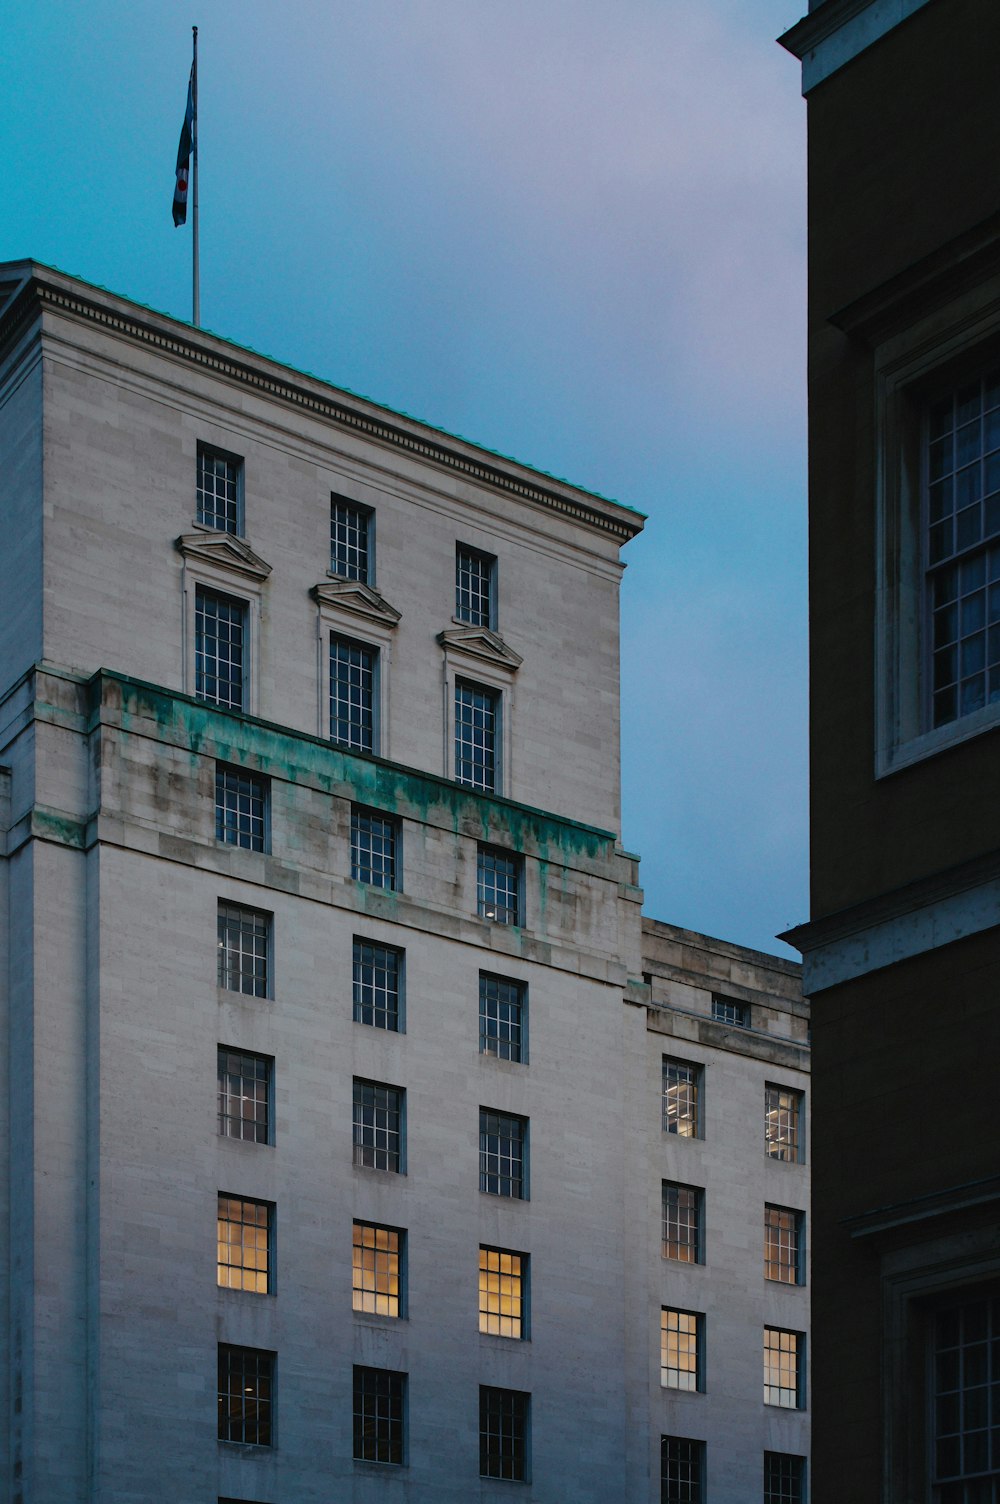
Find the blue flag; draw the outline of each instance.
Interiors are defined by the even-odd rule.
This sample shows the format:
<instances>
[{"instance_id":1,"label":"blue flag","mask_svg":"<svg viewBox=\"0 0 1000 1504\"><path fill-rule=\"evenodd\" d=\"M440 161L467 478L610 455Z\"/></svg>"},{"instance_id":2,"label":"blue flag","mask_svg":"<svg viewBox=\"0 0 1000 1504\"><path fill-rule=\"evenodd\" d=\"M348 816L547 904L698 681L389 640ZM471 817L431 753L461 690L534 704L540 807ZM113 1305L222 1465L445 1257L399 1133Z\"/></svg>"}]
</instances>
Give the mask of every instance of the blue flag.
<instances>
[{"instance_id":1,"label":"blue flag","mask_svg":"<svg viewBox=\"0 0 1000 1504\"><path fill-rule=\"evenodd\" d=\"M194 64L192 64L188 90L186 110L179 141L176 168L176 179L172 209L174 226L180 226L186 222L188 187L194 118Z\"/></svg>"}]
</instances>

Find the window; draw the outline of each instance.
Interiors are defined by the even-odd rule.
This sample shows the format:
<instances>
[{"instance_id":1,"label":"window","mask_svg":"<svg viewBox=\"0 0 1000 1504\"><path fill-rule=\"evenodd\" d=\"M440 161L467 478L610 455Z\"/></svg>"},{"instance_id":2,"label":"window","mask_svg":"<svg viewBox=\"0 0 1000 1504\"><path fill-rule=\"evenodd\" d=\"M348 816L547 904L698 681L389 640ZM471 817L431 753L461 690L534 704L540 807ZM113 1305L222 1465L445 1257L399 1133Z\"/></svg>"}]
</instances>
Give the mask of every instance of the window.
<instances>
[{"instance_id":1,"label":"window","mask_svg":"<svg viewBox=\"0 0 1000 1504\"><path fill-rule=\"evenodd\" d=\"M395 1087L355 1078L353 1086L353 1163L358 1166L401 1173L403 1166L403 1091Z\"/></svg>"},{"instance_id":2,"label":"window","mask_svg":"<svg viewBox=\"0 0 1000 1504\"><path fill-rule=\"evenodd\" d=\"M377 732L376 707L378 663L378 650L348 638L331 633L330 642L330 740L339 746L352 750L367 752L377 752Z\"/></svg>"},{"instance_id":3,"label":"window","mask_svg":"<svg viewBox=\"0 0 1000 1504\"><path fill-rule=\"evenodd\" d=\"M661 1308L661 1386L687 1392L704 1390L703 1361L704 1314L668 1308Z\"/></svg>"},{"instance_id":4,"label":"window","mask_svg":"<svg viewBox=\"0 0 1000 1504\"><path fill-rule=\"evenodd\" d=\"M197 586L195 612L195 694L200 700L226 708L243 710L245 705L247 617L247 604L242 600Z\"/></svg>"},{"instance_id":5,"label":"window","mask_svg":"<svg viewBox=\"0 0 1000 1504\"><path fill-rule=\"evenodd\" d=\"M367 584L374 583L374 514L371 509L345 499L334 494L331 498L331 553L330 572L341 577Z\"/></svg>"},{"instance_id":6,"label":"window","mask_svg":"<svg viewBox=\"0 0 1000 1504\"><path fill-rule=\"evenodd\" d=\"M749 1006L730 997L714 994L712 998L712 1016L715 1021L743 1028L751 1028L751 1010Z\"/></svg>"},{"instance_id":7,"label":"window","mask_svg":"<svg viewBox=\"0 0 1000 1504\"><path fill-rule=\"evenodd\" d=\"M406 1373L384 1369L355 1366L353 1372L353 1424L354 1436L353 1455L356 1460L400 1465L404 1464Z\"/></svg>"},{"instance_id":8,"label":"window","mask_svg":"<svg viewBox=\"0 0 1000 1504\"><path fill-rule=\"evenodd\" d=\"M239 457L199 444L197 460L197 521L209 528L239 536L243 534L243 461Z\"/></svg>"},{"instance_id":9,"label":"window","mask_svg":"<svg viewBox=\"0 0 1000 1504\"><path fill-rule=\"evenodd\" d=\"M663 1123L664 1131L683 1137L694 1138L701 1137L701 1099L702 1069L700 1065L665 1056L662 1065Z\"/></svg>"},{"instance_id":10,"label":"window","mask_svg":"<svg viewBox=\"0 0 1000 1504\"><path fill-rule=\"evenodd\" d=\"M479 973L480 1052L515 1062L523 1062L526 1058L526 990L523 983L486 973Z\"/></svg>"},{"instance_id":11,"label":"window","mask_svg":"<svg viewBox=\"0 0 1000 1504\"><path fill-rule=\"evenodd\" d=\"M456 547L456 599L455 616L468 625L496 628L496 559L492 556L460 544Z\"/></svg>"},{"instance_id":12,"label":"window","mask_svg":"<svg viewBox=\"0 0 1000 1504\"><path fill-rule=\"evenodd\" d=\"M390 890L396 890L400 887L398 853L398 825L395 819L353 805L351 825L351 876L354 880Z\"/></svg>"},{"instance_id":13,"label":"window","mask_svg":"<svg viewBox=\"0 0 1000 1504\"><path fill-rule=\"evenodd\" d=\"M356 1022L392 1031L399 1031L401 1023L401 982L403 966L403 952L398 949L355 937L353 944L353 1017Z\"/></svg>"},{"instance_id":14,"label":"window","mask_svg":"<svg viewBox=\"0 0 1000 1504\"><path fill-rule=\"evenodd\" d=\"M802 1504L805 1459L797 1455L772 1452L764 1452L764 1504Z\"/></svg>"},{"instance_id":15,"label":"window","mask_svg":"<svg viewBox=\"0 0 1000 1504\"><path fill-rule=\"evenodd\" d=\"M998 1430L998 1387L1000 1383L1000 1299L981 1298L937 1311L932 1318L933 1394L933 1442L932 1469L935 1485L934 1498L945 1504L994 1504L1000 1472L1000 1434Z\"/></svg>"},{"instance_id":16,"label":"window","mask_svg":"<svg viewBox=\"0 0 1000 1504\"><path fill-rule=\"evenodd\" d=\"M765 1136L766 1152L770 1157L787 1162L799 1162L802 1158L801 1109L803 1100L801 1092L769 1083L765 1089Z\"/></svg>"},{"instance_id":17,"label":"window","mask_svg":"<svg viewBox=\"0 0 1000 1504\"><path fill-rule=\"evenodd\" d=\"M218 985L225 989L262 998L269 997L271 915L264 912L221 901L218 906Z\"/></svg>"},{"instance_id":18,"label":"window","mask_svg":"<svg viewBox=\"0 0 1000 1504\"><path fill-rule=\"evenodd\" d=\"M517 1481L527 1481L527 1438L530 1395L523 1392L480 1385L480 1476Z\"/></svg>"},{"instance_id":19,"label":"window","mask_svg":"<svg viewBox=\"0 0 1000 1504\"><path fill-rule=\"evenodd\" d=\"M771 1280L792 1284L804 1283L803 1264L803 1213L792 1209L769 1204L765 1206L764 1223L764 1255L765 1277Z\"/></svg>"},{"instance_id":20,"label":"window","mask_svg":"<svg viewBox=\"0 0 1000 1504\"><path fill-rule=\"evenodd\" d=\"M222 1287L266 1294L272 1292L272 1265L273 1205L265 1202L218 1194L218 1261L217 1282Z\"/></svg>"},{"instance_id":21,"label":"window","mask_svg":"<svg viewBox=\"0 0 1000 1504\"><path fill-rule=\"evenodd\" d=\"M273 1412L274 1353L256 1349L220 1344L218 1348L218 1435L220 1440L251 1445L270 1446L272 1442Z\"/></svg>"},{"instance_id":22,"label":"window","mask_svg":"<svg viewBox=\"0 0 1000 1504\"><path fill-rule=\"evenodd\" d=\"M703 1496L704 1462L705 1444L700 1441L666 1436L661 1437L661 1504L702 1504Z\"/></svg>"},{"instance_id":23,"label":"window","mask_svg":"<svg viewBox=\"0 0 1000 1504\"><path fill-rule=\"evenodd\" d=\"M242 1052L218 1046L218 1115L220 1135L261 1144L273 1143L272 1131L273 1061L270 1057Z\"/></svg>"},{"instance_id":24,"label":"window","mask_svg":"<svg viewBox=\"0 0 1000 1504\"><path fill-rule=\"evenodd\" d=\"M264 777L247 772L239 768L216 763L215 813L216 817L216 840L261 853L268 849L268 803L269 781Z\"/></svg>"},{"instance_id":25,"label":"window","mask_svg":"<svg viewBox=\"0 0 1000 1504\"><path fill-rule=\"evenodd\" d=\"M397 1229L355 1221L353 1225L353 1309L358 1312L397 1318L404 1314L402 1307L403 1281L403 1262L405 1250L405 1233Z\"/></svg>"},{"instance_id":26,"label":"window","mask_svg":"<svg viewBox=\"0 0 1000 1504\"><path fill-rule=\"evenodd\" d=\"M477 911L479 916L500 924L522 925L523 864L520 857L497 848L479 845L477 861Z\"/></svg>"},{"instance_id":27,"label":"window","mask_svg":"<svg viewBox=\"0 0 1000 1504\"><path fill-rule=\"evenodd\" d=\"M797 1332L766 1327L764 1331L764 1403L790 1409L804 1408L804 1374L803 1363L804 1335Z\"/></svg>"},{"instance_id":28,"label":"window","mask_svg":"<svg viewBox=\"0 0 1000 1504\"><path fill-rule=\"evenodd\" d=\"M702 1235L704 1190L696 1187L664 1181L662 1185L662 1257L690 1263L703 1263Z\"/></svg>"},{"instance_id":29,"label":"window","mask_svg":"<svg viewBox=\"0 0 1000 1504\"><path fill-rule=\"evenodd\" d=\"M459 784L472 789L490 793L500 793L499 739L500 693L484 686L457 679L455 687L455 779Z\"/></svg>"},{"instance_id":30,"label":"window","mask_svg":"<svg viewBox=\"0 0 1000 1504\"><path fill-rule=\"evenodd\" d=\"M479 1331L484 1334L520 1339L526 1336L527 1255L502 1249L480 1246L479 1253Z\"/></svg>"},{"instance_id":31,"label":"window","mask_svg":"<svg viewBox=\"0 0 1000 1504\"><path fill-rule=\"evenodd\" d=\"M484 1193L517 1199L526 1199L526 1153L527 1119L480 1108L480 1190Z\"/></svg>"}]
</instances>

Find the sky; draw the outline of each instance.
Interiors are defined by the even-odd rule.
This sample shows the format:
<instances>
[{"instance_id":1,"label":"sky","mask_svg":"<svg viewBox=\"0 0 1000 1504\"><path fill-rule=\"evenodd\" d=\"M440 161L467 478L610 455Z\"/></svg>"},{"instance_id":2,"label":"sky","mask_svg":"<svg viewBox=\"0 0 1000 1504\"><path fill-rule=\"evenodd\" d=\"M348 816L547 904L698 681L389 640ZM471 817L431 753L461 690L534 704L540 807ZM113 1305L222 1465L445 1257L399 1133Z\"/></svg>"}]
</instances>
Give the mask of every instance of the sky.
<instances>
[{"instance_id":1,"label":"sky","mask_svg":"<svg viewBox=\"0 0 1000 1504\"><path fill-rule=\"evenodd\" d=\"M805 334L805 118L797 63L774 42L806 9L805 0L275 0L87 0L6 0L0 158L8 164L0 260L35 258L186 320L191 317L190 229L172 227L173 173L190 63L191 23L198 24L202 323L212 331L648 513L647 529L626 548L622 595L623 843L637 853L650 916L790 957L775 933L807 918Z\"/></svg>"}]
</instances>

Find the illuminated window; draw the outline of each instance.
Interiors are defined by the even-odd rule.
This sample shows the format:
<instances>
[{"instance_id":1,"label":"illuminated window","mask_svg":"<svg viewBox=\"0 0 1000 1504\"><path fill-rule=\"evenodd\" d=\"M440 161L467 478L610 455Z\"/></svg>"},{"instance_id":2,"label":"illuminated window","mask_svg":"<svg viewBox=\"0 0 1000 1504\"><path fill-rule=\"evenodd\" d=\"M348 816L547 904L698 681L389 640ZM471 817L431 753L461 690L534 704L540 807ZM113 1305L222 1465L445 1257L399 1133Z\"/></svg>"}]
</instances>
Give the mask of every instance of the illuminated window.
<instances>
[{"instance_id":1,"label":"illuminated window","mask_svg":"<svg viewBox=\"0 0 1000 1504\"><path fill-rule=\"evenodd\" d=\"M496 624L496 558L460 544L456 548L456 616L460 621L473 625L493 628Z\"/></svg>"},{"instance_id":2,"label":"illuminated window","mask_svg":"<svg viewBox=\"0 0 1000 1504\"><path fill-rule=\"evenodd\" d=\"M945 1504L995 1504L1000 1490L1000 1299L980 1298L937 1311L932 1318L933 1449L932 1466L935 1487L933 1497Z\"/></svg>"},{"instance_id":3,"label":"illuminated window","mask_svg":"<svg viewBox=\"0 0 1000 1504\"><path fill-rule=\"evenodd\" d=\"M488 793L500 793L500 696L499 692L477 684L459 680L455 684L455 780L463 786Z\"/></svg>"},{"instance_id":4,"label":"illuminated window","mask_svg":"<svg viewBox=\"0 0 1000 1504\"><path fill-rule=\"evenodd\" d=\"M712 998L712 1016L715 1021L743 1028L751 1028L751 1010L749 1005L732 998L716 994Z\"/></svg>"},{"instance_id":5,"label":"illuminated window","mask_svg":"<svg viewBox=\"0 0 1000 1504\"><path fill-rule=\"evenodd\" d=\"M331 495L331 573L350 580L371 584L374 579L374 515L371 509L349 501L336 495Z\"/></svg>"},{"instance_id":6,"label":"illuminated window","mask_svg":"<svg viewBox=\"0 0 1000 1504\"><path fill-rule=\"evenodd\" d=\"M804 1283L803 1264L803 1213L792 1209L769 1204L765 1206L764 1223L764 1253L765 1277L771 1280L792 1284Z\"/></svg>"},{"instance_id":7,"label":"illuminated window","mask_svg":"<svg viewBox=\"0 0 1000 1504\"><path fill-rule=\"evenodd\" d=\"M480 1385L480 1475L484 1477L527 1482L527 1441L530 1395L524 1392Z\"/></svg>"},{"instance_id":8,"label":"illuminated window","mask_svg":"<svg viewBox=\"0 0 1000 1504\"><path fill-rule=\"evenodd\" d=\"M765 1089L765 1136L766 1152L770 1157L787 1162L798 1162L803 1158L802 1149L801 1115L803 1095L800 1091L768 1083Z\"/></svg>"},{"instance_id":9,"label":"illuminated window","mask_svg":"<svg viewBox=\"0 0 1000 1504\"><path fill-rule=\"evenodd\" d=\"M354 1434L353 1457L358 1460L398 1465L404 1464L406 1374L385 1369L355 1366L353 1388L353 1430Z\"/></svg>"},{"instance_id":10,"label":"illuminated window","mask_svg":"<svg viewBox=\"0 0 1000 1504\"><path fill-rule=\"evenodd\" d=\"M337 746L364 752L378 752L376 705L378 665L378 650L365 644L331 633L330 642L330 738Z\"/></svg>"},{"instance_id":11,"label":"illuminated window","mask_svg":"<svg viewBox=\"0 0 1000 1504\"><path fill-rule=\"evenodd\" d=\"M662 1257L690 1263L703 1263L702 1236L704 1191L700 1188L664 1181L662 1185Z\"/></svg>"},{"instance_id":12,"label":"illuminated window","mask_svg":"<svg viewBox=\"0 0 1000 1504\"><path fill-rule=\"evenodd\" d=\"M360 1312L396 1318L401 1317L403 1259L405 1248L405 1233L397 1229L355 1221L353 1225L353 1310Z\"/></svg>"},{"instance_id":13,"label":"illuminated window","mask_svg":"<svg viewBox=\"0 0 1000 1504\"><path fill-rule=\"evenodd\" d=\"M479 986L480 1052L515 1062L522 1062L526 1057L525 1001L526 991L524 983L480 972Z\"/></svg>"},{"instance_id":14,"label":"illuminated window","mask_svg":"<svg viewBox=\"0 0 1000 1504\"><path fill-rule=\"evenodd\" d=\"M220 1135L266 1145L272 1142L273 1058L218 1046L218 1119Z\"/></svg>"},{"instance_id":15,"label":"illuminated window","mask_svg":"<svg viewBox=\"0 0 1000 1504\"><path fill-rule=\"evenodd\" d=\"M661 1308L661 1386L688 1392L704 1390L703 1371L704 1319L703 1314L668 1308Z\"/></svg>"},{"instance_id":16,"label":"illuminated window","mask_svg":"<svg viewBox=\"0 0 1000 1504\"><path fill-rule=\"evenodd\" d=\"M351 831L351 875L354 880L390 890L397 890L399 886L399 836L398 824L394 819L353 805Z\"/></svg>"},{"instance_id":17,"label":"illuminated window","mask_svg":"<svg viewBox=\"0 0 1000 1504\"><path fill-rule=\"evenodd\" d=\"M222 1287L266 1294L271 1291L273 1207L270 1203L218 1194L218 1265L217 1282Z\"/></svg>"},{"instance_id":18,"label":"illuminated window","mask_svg":"<svg viewBox=\"0 0 1000 1504\"><path fill-rule=\"evenodd\" d=\"M220 1440L251 1445L268 1446L272 1445L274 1353L256 1349L220 1344L218 1348L218 1435Z\"/></svg>"},{"instance_id":19,"label":"illuminated window","mask_svg":"<svg viewBox=\"0 0 1000 1504\"><path fill-rule=\"evenodd\" d=\"M697 1064L664 1056L662 1064L663 1120L664 1131L683 1137L696 1138L701 1137L701 1101L702 1067Z\"/></svg>"},{"instance_id":20,"label":"illuminated window","mask_svg":"<svg viewBox=\"0 0 1000 1504\"><path fill-rule=\"evenodd\" d=\"M773 1452L764 1452L764 1504L803 1504L804 1495L803 1490L805 1460L802 1456Z\"/></svg>"},{"instance_id":21,"label":"illuminated window","mask_svg":"<svg viewBox=\"0 0 1000 1504\"><path fill-rule=\"evenodd\" d=\"M391 1031L399 1031L401 1023L401 984L403 961L403 952L395 948L356 938L353 943L353 1017L356 1022Z\"/></svg>"},{"instance_id":22,"label":"illuminated window","mask_svg":"<svg viewBox=\"0 0 1000 1504\"><path fill-rule=\"evenodd\" d=\"M479 1329L481 1333L517 1339L523 1338L526 1334L527 1255L502 1249L480 1246L479 1253Z\"/></svg>"},{"instance_id":23,"label":"illuminated window","mask_svg":"<svg viewBox=\"0 0 1000 1504\"><path fill-rule=\"evenodd\" d=\"M661 1439L661 1504L702 1504L703 1498L704 1460L705 1442L663 1435Z\"/></svg>"},{"instance_id":24,"label":"illuminated window","mask_svg":"<svg viewBox=\"0 0 1000 1504\"><path fill-rule=\"evenodd\" d=\"M246 650L248 609L245 601L197 586L195 606L195 692L196 698L221 707L241 710L245 709L247 658Z\"/></svg>"},{"instance_id":25,"label":"illuminated window","mask_svg":"<svg viewBox=\"0 0 1000 1504\"><path fill-rule=\"evenodd\" d=\"M261 998L269 997L271 916L264 912L221 901L218 905L218 985L228 990Z\"/></svg>"},{"instance_id":26,"label":"illuminated window","mask_svg":"<svg viewBox=\"0 0 1000 1504\"><path fill-rule=\"evenodd\" d=\"M401 1173L403 1166L403 1092L398 1088L355 1078L353 1086L353 1163L358 1166Z\"/></svg>"},{"instance_id":27,"label":"illuminated window","mask_svg":"<svg viewBox=\"0 0 1000 1504\"><path fill-rule=\"evenodd\" d=\"M477 857L477 911L480 916L498 924L518 925L522 924L523 863L519 856L495 847L479 845Z\"/></svg>"},{"instance_id":28,"label":"illuminated window","mask_svg":"<svg viewBox=\"0 0 1000 1504\"><path fill-rule=\"evenodd\" d=\"M480 1108L480 1190L484 1193L516 1199L526 1199L526 1146L528 1124L527 1119Z\"/></svg>"},{"instance_id":29,"label":"illuminated window","mask_svg":"<svg viewBox=\"0 0 1000 1504\"><path fill-rule=\"evenodd\" d=\"M766 1327L764 1331L764 1403L782 1408L797 1409L804 1408L804 1369L803 1365L804 1335L798 1332Z\"/></svg>"},{"instance_id":30,"label":"illuminated window","mask_svg":"<svg viewBox=\"0 0 1000 1504\"><path fill-rule=\"evenodd\" d=\"M267 814L269 781L264 777L218 763L216 769L215 809L216 819L216 840L261 853L267 849Z\"/></svg>"},{"instance_id":31,"label":"illuminated window","mask_svg":"<svg viewBox=\"0 0 1000 1504\"><path fill-rule=\"evenodd\" d=\"M235 535L243 535L243 461L239 457L199 444L197 459L197 521L207 527Z\"/></svg>"}]
</instances>

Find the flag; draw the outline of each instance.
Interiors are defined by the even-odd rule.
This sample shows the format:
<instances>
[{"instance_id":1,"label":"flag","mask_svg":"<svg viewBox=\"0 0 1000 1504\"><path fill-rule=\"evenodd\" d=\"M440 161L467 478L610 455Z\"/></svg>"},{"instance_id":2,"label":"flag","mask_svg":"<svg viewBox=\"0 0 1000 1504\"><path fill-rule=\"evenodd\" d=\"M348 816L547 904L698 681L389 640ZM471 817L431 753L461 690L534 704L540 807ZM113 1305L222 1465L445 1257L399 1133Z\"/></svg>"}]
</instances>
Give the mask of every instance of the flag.
<instances>
[{"instance_id":1,"label":"flag","mask_svg":"<svg viewBox=\"0 0 1000 1504\"><path fill-rule=\"evenodd\" d=\"M176 181L172 206L173 220L175 227L182 225L186 222L188 187L194 120L194 64L192 64L188 90L186 110L179 141L176 168Z\"/></svg>"}]
</instances>

